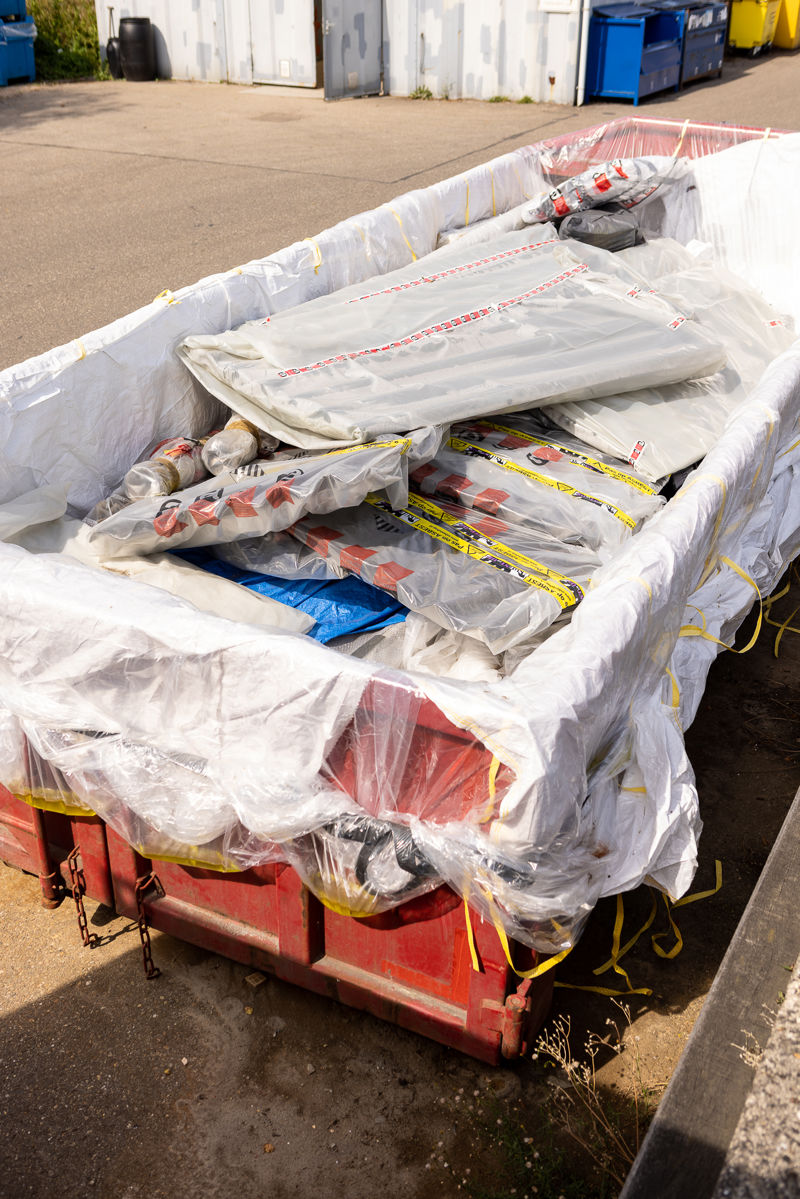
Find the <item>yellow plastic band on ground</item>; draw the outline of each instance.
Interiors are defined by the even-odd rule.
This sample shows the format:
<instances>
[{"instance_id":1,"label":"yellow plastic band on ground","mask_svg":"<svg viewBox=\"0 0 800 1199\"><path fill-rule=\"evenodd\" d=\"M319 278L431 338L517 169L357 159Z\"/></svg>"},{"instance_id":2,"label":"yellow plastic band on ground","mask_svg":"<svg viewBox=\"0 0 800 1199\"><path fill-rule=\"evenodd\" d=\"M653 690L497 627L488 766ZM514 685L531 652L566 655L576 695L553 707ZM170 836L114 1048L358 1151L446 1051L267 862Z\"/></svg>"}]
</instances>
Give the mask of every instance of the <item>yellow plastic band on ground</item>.
<instances>
[{"instance_id":1,"label":"yellow plastic band on ground","mask_svg":"<svg viewBox=\"0 0 800 1199\"><path fill-rule=\"evenodd\" d=\"M569 484L557 480L523 466L495 451L460 438L452 436L448 440L449 447L464 455L491 460L501 467L539 484L580 499L584 499L603 508L631 530L635 529L637 521L622 510L587 491L583 492ZM477 455L472 451L478 451Z\"/></svg>"},{"instance_id":2,"label":"yellow plastic band on ground","mask_svg":"<svg viewBox=\"0 0 800 1199\"><path fill-rule=\"evenodd\" d=\"M304 238L303 241L312 247L312 263L315 274L319 273L320 266L322 265L322 257L320 249L317 243L311 238Z\"/></svg>"},{"instance_id":3,"label":"yellow plastic band on ground","mask_svg":"<svg viewBox=\"0 0 800 1199\"><path fill-rule=\"evenodd\" d=\"M86 349L81 340L76 339L74 343L77 347L79 351L78 357L78 361L85 359L87 355Z\"/></svg>"},{"instance_id":4,"label":"yellow plastic band on ground","mask_svg":"<svg viewBox=\"0 0 800 1199\"><path fill-rule=\"evenodd\" d=\"M154 302L159 300L163 300L168 304L178 303L174 295L169 288L165 289L154 298Z\"/></svg>"},{"instance_id":5,"label":"yellow plastic band on ground","mask_svg":"<svg viewBox=\"0 0 800 1199\"><path fill-rule=\"evenodd\" d=\"M659 942L670 934L666 932L652 935L651 942L653 949L659 957L670 960L676 957L681 951L683 947L683 940L679 929L672 916L672 911L677 908L702 899L707 898L717 893L722 885L722 868L721 861L715 860L715 887L701 892L693 893L671 903L667 895L662 893L671 930L675 938L675 942L670 950L662 949Z\"/></svg>"},{"instance_id":6,"label":"yellow plastic band on ground","mask_svg":"<svg viewBox=\"0 0 800 1199\"><path fill-rule=\"evenodd\" d=\"M657 910L657 903L655 893L652 898L652 904L651 911L646 921L640 928L621 948L616 943L616 956L614 952L614 943L612 939L612 956L604 963L592 971L595 976L599 976L613 967L616 968L616 963L632 949L641 937L651 926L655 918ZM618 931L621 936L621 923ZM619 907L616 917L619 918ZM619 902L622 896L617 896Z\"/></svg>"},{"instance_id":7,"label":"yellow plastic band on ground","mask_svg":"<svg viewBox=\"0 0 800 1199\"><path fill-rule=\"evenodd\" d=\"M398 213L391 207L389 210L395 218L400 228L404 240L412 256L412 260L416 261L418 257L413 248L405 232L402 220Z\"/></svg>"},{"instance_id":8,"label":"yellow plastic band on ground","mask_svg":"<svg viewBox=\"0 0 800 1199\"><path fill-rule=\"evenodd\" d=\"M800 629L794 626L789 623L793 620L800 608L795 608L786 620L778 626L778 622L767 619L768 623L777 627L779 630L776 637L773 649L774 657L778 659L779 653L779 646L784 633L790 631L800 635Z\"/></svg>"}]
</instances>

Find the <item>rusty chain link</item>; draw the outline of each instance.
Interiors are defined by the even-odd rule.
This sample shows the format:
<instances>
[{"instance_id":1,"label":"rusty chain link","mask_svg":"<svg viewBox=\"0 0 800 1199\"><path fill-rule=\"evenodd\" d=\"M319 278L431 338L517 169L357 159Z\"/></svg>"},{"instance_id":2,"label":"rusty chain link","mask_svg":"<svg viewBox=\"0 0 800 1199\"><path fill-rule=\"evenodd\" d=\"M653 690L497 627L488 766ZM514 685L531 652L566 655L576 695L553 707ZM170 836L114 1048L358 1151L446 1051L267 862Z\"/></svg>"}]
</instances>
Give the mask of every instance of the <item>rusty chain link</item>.
<instances>
[{"instance_id":1,"label":"rusty chain link","mask_svg":"<svg viewBox=\"0 0 800 1199\"><path fill-rule=\"evenodd\" d=\"M146 978L150 980L158 978L161 973L160 969L153 964L150 935L144 904L144 896L150 888L154 887L158 898L163 897L165 893L162 885L155 872L149 874L136 879L135 896L137 908L137 922L142 948L144 970Z\"/></svg>"},{"instance_id":2,"label":"rusty chain link","mask_svg":"<svg viewBox=\"0 0 800 1199\"><path fill-rule=\"evenodd\" d=\"M88 923L83 900L83 895L85 891L85 879L83 871L79 864L80 846L76 845L67 858L67 864L70 876L71 892L76 907L79 930L84 947L94 947L98 942L97 935L89 932Z\"/></svg>"}]
</instances>

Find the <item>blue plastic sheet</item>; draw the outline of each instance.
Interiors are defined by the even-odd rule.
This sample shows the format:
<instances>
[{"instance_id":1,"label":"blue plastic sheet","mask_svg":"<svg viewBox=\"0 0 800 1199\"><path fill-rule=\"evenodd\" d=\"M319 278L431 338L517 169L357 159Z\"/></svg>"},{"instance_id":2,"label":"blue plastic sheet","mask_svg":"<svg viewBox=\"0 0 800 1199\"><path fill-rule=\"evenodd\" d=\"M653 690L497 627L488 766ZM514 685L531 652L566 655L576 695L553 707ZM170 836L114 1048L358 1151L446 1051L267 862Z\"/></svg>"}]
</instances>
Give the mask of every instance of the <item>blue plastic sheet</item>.
<instances>
[{"instance_id":1,"label":"blue plastic sheet","mask_svg":"<svg viewBox=\"0 0 800 1199\"><path fill-rule=\"evenodd\" d=\"M374 631L406 619L408 609L385 592L353 576L326 580L312 579L291 580L247 571L217 559L203 549L178 551L178 556L205 570L235 582L312 616L317 623L308 635L323 644L344 636Z\"/></svg>"}]
</instances>

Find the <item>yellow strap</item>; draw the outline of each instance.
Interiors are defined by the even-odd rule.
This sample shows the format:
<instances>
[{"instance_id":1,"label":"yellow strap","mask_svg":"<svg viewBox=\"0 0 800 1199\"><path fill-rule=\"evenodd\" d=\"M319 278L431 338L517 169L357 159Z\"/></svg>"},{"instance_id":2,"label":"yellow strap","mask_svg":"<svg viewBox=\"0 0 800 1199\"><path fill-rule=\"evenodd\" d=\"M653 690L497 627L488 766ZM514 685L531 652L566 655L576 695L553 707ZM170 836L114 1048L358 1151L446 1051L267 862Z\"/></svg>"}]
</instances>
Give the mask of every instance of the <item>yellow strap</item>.
<instances>
[{"instance_id":1,"label":"yellow strap","mask_svg":"<svg viewBox=\"0 0 800 1199\"><path fill-rule=\"evenodd\" d=\"M492 816L494 809L496 793L496 780L500 765L500 760L496 755L492 757L488 778L489 800L483 814L479 820L480 824L486 823Z\"/></svg>"},{"instance_id":2,"label":"yellow strap","mask_svg":"<svg viewBox=\"0 0 800 1199\"><path fill-rule=\"evenodd\" d=\"M315 274L319 273L320 266L322 265L322 257L320 249L316 241L311 238L304 238L303 241L312 247L312 261Z\"/></svg>"},{"instance_id":3,"label":"yellow strap","mask_svg":"<svg viewBox=\"0 0 800 1199\"><path fill-rule=\"evenodd\" d=\"M738 575L752 586L755 591L759 601L759 613L754 633L747 645L740 649L727 644L706 631L705 627L699 627L695 625L688 625L682 626L679 632L679 637L690 636L700 637L738 654L743 654L749 651L755 645L761 630L763 615L763 602L757 585L751 576L730 559L721 555L719 560L727 565Z\"/></svg>"},{"instance_id":4,"label":"yellow strap","mask_svg":"<svg viewBox=\"0 0 800 1199\"><path fill-rule=\"evenodd\" d=\"M447 446L468 457L478 457L494 462L500 466L536 483L602 507L632 531L636 526L636 520L619 508L607 501L603 500L589 492L583 492L569 484L539 473L521 465L501 454L482 446L457 437L449 437Z\"/></svg>"},{"instance_id":5,"label":"yellow strap","mask_svg":"<svg viewBox=\"0 0 800 1199\"><path fill-rule=\"evenodd\" d=\"M570 946L540 963L529 971L519 971L515 966L512 959L508 938L497 911L491 893L481 888L489 906L489 911L508 964L517 977L526 980L533 979L542 975L563 960L571 951L574 946Z\"/></svg>"},{"instance_id":6,"label":"yellow strap","mask_svg":"<svg viewBox=\"0 0 800 1199\"><path fill-rule=\"evenodd\" d=\"M417 261L417 256L408 238L405 233L402 220L398 213L394 210L391 206L389 210L395 218L400 228L404 240L412 256L413 261Z\"/></svg>"},{"instance_id":7,"label":"yellow strap","mask_svg":"<svg viewBox=\"0 0 800 1199\"><path fill-rule=\"evenodd\" d=\"M781 640L785 631L788 631L800 634L800 629L794 626L790 623L800 609L800 608L795 608L783 624L779 625L779 630L775 640L773 651L775 659L779 657L779 648ZM768 620L768 623L777 626L777 622Z\"/></svg>"},{"instance_id":8,"label":"yellow strap","mask_svg":"<svg viewBox=\"0 0 800 1199\"><path fill-rule=\"evenodd\" d=\"M551 446L590 471L602 473L644 494L651 496L656 495L656 490L642 480L579 451L563 445L555 440L542 438L493 421L481 419L478 423L495 431L504 433L524 440L533 445Z\"/></svg>"},{"instance_id":9,"label":"yellow strap","mask_svg":"<svg viewBox=\"0 0 800 1199\"><path fill-rule=\"evenodd\" d=\"M669 951L663 950L658 942L669 935L668 932L664 932L652 935L651 940L653 950L662 958L671 960L679 954L683 947L683 941L679 930L671 915L669 899L666 895L662 893L670 926L675 937L675 943Z\"/></svg>"},{"instance_id":10,"label":"yellow strap","mask_svg":"<svg viewBox=\"0 0 800 1199\"><path fill-rule=\"evenodd\" d=\"M800 445L800 439L788 447L787 450L783 451L779 456L782 457L790 453Z\"/></svg>"},{"instance_id":11,"label":"yellow strap","mask_svg":"<svg viewBox=\"0 0 800 1199\"><path fill-rule=\"evenodd\" d=\"M652 994L651 988L633 988L627 972L619 963L619 959L623 955L620 949L620 941L624 918L624 906L622 894L617 893L616 915L612 939L612 953L608 963L594 972L596 974L603 973L609 964L615 972L623 978L628 989L624 994ZM626 947L625 952L635 942L636 938Z\"/></svg>"},{"instance_id":12,"label":"yellow strap","mask_svg":"<svg viewBox=\"0 0 800 1199\"><path fill-rule=\"evenodd\" d=\"M481 972L481 966L476 947L467 897L465 893L464 898L464 908L467 933L473 971L477 972Z\"/></svg>"},{"instance_id":13,"label":"yellow strap","mask_svg":"<svg viewBox=\"0 0 800 1199\"><path fill-rule=\"evenodd\" d=\"M684 906L690 903L710 897L719 892L722 886L723 877L722 872L722 864L720 860L715 860L715 885L713 888L699 892L692 893L683 897L672 904L673 908Z\"/></svg>"},{"instance_id":14,"label":"yellow strap","mask_svg":"<svg viewBox=\"0 0 800 1199\"><path fill-rule=\"evenodd\" d=\"M689 119L685 119L676 147L673 153L673 157L677 157L679 154L683 144L686 133L690 123Z\"/></svg>"},{"instance_id":15,"label":"yellow strap","mask_svg":"<svg viewBox=\"0 0 800 1199\"><path fill-rule=\"evenodd\" d=\"M74 343L78 347L79 353L77 361L82 360L86 358L87 354L85 347L82 341L77 338Z\"/></svg>"},{"instance_id":16,"label":"yellow strap","mask_svg":"<svg viewBox=\"0 0 800 1199\"><path fill-rule=\"evenodd\" d=\"M163 300L168 304L179 303L169 288L165 289L154 298L154 302L159 300Z\"/></svg>"},{"instance_id":17,"label":"yellow strap","mask_svg":"<svg viewBox=\"0 0 800 1199\"><path fill-rule=\"evenodd\" d=\"M679 929L672 916L672 911L676 908L711 896L717 893L722 885L722 870L721 861L716 860L715 865L716 880L714 888L700 892L690 894L671 904L667 895L662 893L670 927L675 938L675 942L669 951L662 949L659 942L669 935L669 931L652 935L651 942L653 949L661 958L669 960L674 959L681 951L683 947L683 940Z\"/></svg>"},{"instance_id":18,"label":"yellow strap","mask_svg":"<svg viewBox=\"0 0 800 1199\"><path fill-rule=\"evenodd\" d=\"M593 975L601 975L611 968L616 967L616 963L630 951L640 938L651 926L655 918L657 910L657 902L655 892L652 897L652 904L650 913L646 921L636 933L620 949L617 944L616 957L614 953L614 944L612 940L612 956L603 964L593 970ZM619 901L622 896L618 896Z\"/></svg>"}]
</instances>

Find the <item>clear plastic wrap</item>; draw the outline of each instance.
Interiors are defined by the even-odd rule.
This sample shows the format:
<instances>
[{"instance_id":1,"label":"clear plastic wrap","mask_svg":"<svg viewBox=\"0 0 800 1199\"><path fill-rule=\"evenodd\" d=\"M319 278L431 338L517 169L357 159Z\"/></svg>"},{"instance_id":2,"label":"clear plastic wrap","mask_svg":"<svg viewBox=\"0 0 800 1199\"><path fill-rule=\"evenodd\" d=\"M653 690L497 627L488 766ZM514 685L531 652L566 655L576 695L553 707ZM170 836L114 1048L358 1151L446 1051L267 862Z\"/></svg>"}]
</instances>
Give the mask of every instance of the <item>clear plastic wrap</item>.
<instances>
[{"instance_id":1,"label":"clear plastic wrap","mask_svg":"<svg viewBox=\"0 0 800 1199\"><path fill-rule=\"evenodd\" d=\"M370 491L381 490L403 503L407 487L407 455L409 440L396 438L317 454L283 451L258 465L258 474L237 478L219 476L212 491L202 484L179 492L164 501L146 499L130 505L96 525L89 531L88 542L104 558L154 553L166 549L206 546L284 530L305 513L322 514L359 503Z\"/></svg>"},{"instance_id":2,"label":"clear plastic wrap","mask_svg":"<svg viewBox=\"0 0 800 1199\"><path fill-rule=\"evenodd\" d=\"M645 519L664 504L655 487L645 483L615 458L591 456L581 442L548 426L531 414L518 413L454 425L449 438L431 462L416 469L411 476L415 489L425 495L438 495L507 522L535 527L562 541L585 544L594 549L618 546Z\"/></svg>"},{"instance_id":3,"label":"clear plastic wrap","mask_svg":"<svg viewBox=\"0 0 800 1199\"><path fill-rule=\"evenodd\" d=\"M526 224L550 221L602 205L615 204L625 208L633 208L665 186L686 174L686 164L674 156L645 157L638 156L634 158L618 158L595 165L575 175L549 192L541 194L521 207L521 217Z\"/></svg>"},{"instance_id":4,"label":"clear plastic wrap","mask_svg":"<svg viewBox=\"0 0 800 1199\"><path fill-rule=\"evenodd\" d=\"M725 346L727 359L724 369L707 378L605 397L601 403L593 400L548 406L546 415L591 445L619 457L648 479L663 477L698 461L715 443L731 416L750 394L769 363L793 343L792 320L782 318L745 281L728 273L706 249L696 245L694 254L670 239L663 238L618 253L639 275L643 286L652 279L659 289Z\"/></svg>"},{"instance_id":5,"label":"clear plastic wrap","mask_svg":"<svg viewBox=\"0 0 800 1199\"><path fill-rule=\"evenodd\" d=\"M322 525L313 517L304 518L292 525L292 535L323 557L338 572L352 572L371 584L395 595L405 606L454 632L466 634L483 642L493 654L501 652L539 634L580 602L600 559L586 547L565 544L543 531L524 527L440 499L438 503L411 492L407 506L401 509L373 496L356 509L331 514Z\"/></svg>"},{"instance_id":6,"label":"clear plastic wrap","mask_svg":"<svg viewBox=\"0 0 800 1199\"><path fill-rule=\"evenodd\" d=\"M547 953L573 942L596 899L652 880L675 897L691 885L700 825L698 798L682 735L697 707L717 643L679 632L703 612L707 634L729 640L753 600L754 590L726 562L750 573L763 594L771 589L800 543L800 348L787 351L758 378L687 485L601 568L570 622L520 658L509 675L466 680L433 673L430 657L416 672L316 645L307 638L218 618L133 578L119 577L62 554L0 543L0 681L4 710L24 727L41 759L132 843L187 859L241 868L279 856L292 861L317 892L360 914L402 902L406 881L425 889L431 876L405 871L394 849L398 828L408 830L424 866L510 935ZM197 438L225 416L174 355L173 348L190 336L223 331L329 293L405 266L415 278L438 269L448 249L421 263L443 231L469 222L479 223L536 195L543 175L552 186L609 159L674 154L691 161L687 176L638 207L648 234L709 242L714 256L758 288L778 311L798 310L794 262L784 243L800 175L799 138L634 117L510 153L490 164L361 215L269 259L199 284L74 343L0 375L0 500L11 500L39 486L67 486L72 507L83 513L105 496L153 440L180 429ZM13 745L0 769L3 782L14 770ZM368 837L377 853L357 864Z\"/></svg>"},{"instance_id":7,"label":"clear plastic wrap","mask_svg":"<svg viewBox=\"0 0 800 1199\"><path fill-rule=\"evenodd\" d=\"M565 399L579 399L710 374L725 361L720 346L697 325L639 281L614 254L575 242L562 242L546 227L501 235L481 257L457 244L439 252L435 271L422 274L416 265L372 281L372 289L350 288L298 310L251 323L217 337L189 337L180 346L180 355L201 383L246 418L289 443L307 447L365 442L377 436Z\"/></svg>"},{"instance_id":8,"label":"clear plastic wrap","mask_svg":"<svg viewBox=\"0 0 800 1199\"><path fill-rule=\"evenodd\" d=\"M279 446L278 440L262 432L240 417L231 417L223 428L211 434L204 444L202 451L202 460L208 472L212 475L220 475L251 463L254 459L272 454Z\"/></svg>"}]
</instances>

